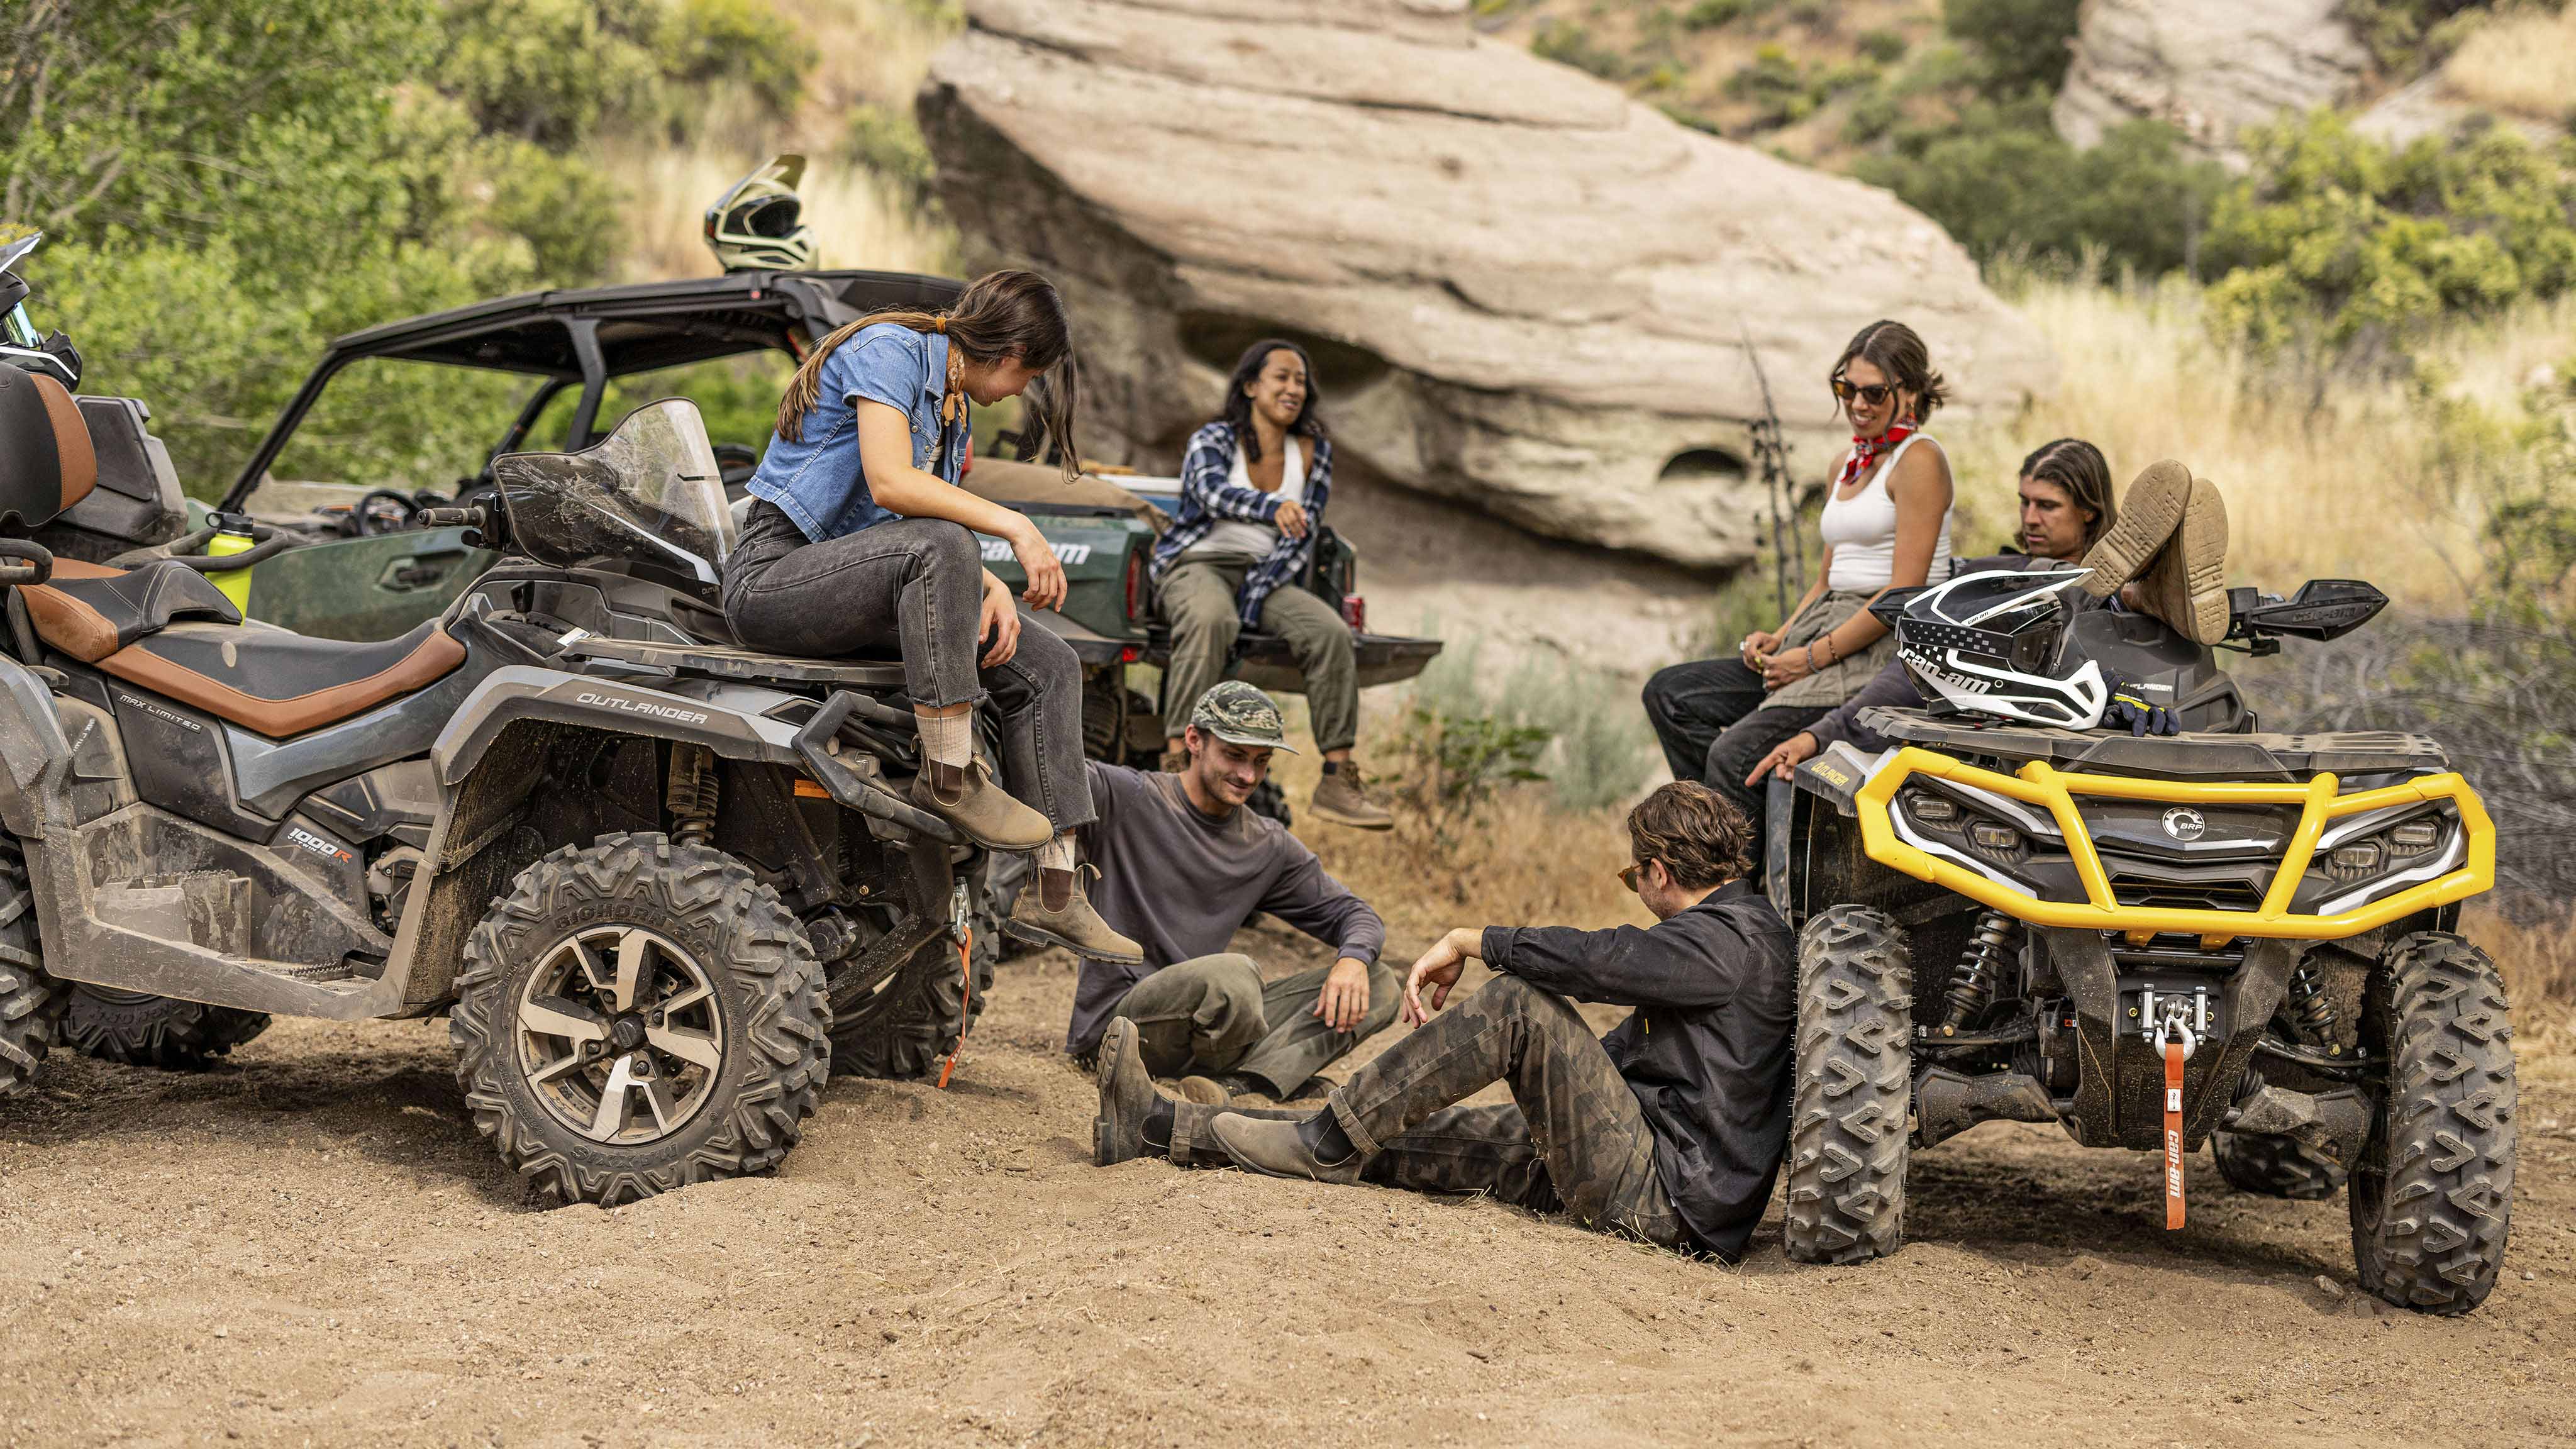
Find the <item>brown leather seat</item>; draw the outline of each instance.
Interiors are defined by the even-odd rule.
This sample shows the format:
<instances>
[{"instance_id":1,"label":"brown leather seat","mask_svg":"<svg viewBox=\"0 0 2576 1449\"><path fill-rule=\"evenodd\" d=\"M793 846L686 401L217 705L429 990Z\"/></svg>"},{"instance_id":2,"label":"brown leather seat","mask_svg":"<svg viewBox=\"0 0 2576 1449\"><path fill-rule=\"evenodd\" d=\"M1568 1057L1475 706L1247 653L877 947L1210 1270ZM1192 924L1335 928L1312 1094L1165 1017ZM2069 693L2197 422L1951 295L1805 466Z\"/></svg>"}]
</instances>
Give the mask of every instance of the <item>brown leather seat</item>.
<instances>
[{"instance_id":1,"label":"brown leather seat","mask_svg":"<svg viewBox=\"0 0 2576 1449\"><path fill-rule=\"evenodd\" d=\"M363 644L314 638L265 625L174 623L96 661L101 671L271 738L283 738L338 722L435 683L463 663L468 651L433 619L397 639Z\"/></svg>"},{"instance_id":2,"label":"brown leather seat","mask_svg":"<svg viewBox=\"0 0 2576 1449\"><path fill-rule=\"evenodd\" d=\"M35 633L46 645L84 663L95 663L176 621L191 618L238 625L242 617L228 597L196 570L172 561L157 561L129 571L56 557L49 584L20 586Z\"/></svg>"},{"instance_id":3,"label":"brown leather seat","mask_svg":"<svg viewBox=\"0 0 2576 1449\"><path fill-rule=\"evenodd\" d=\"M84 500L97 484L96 456L89 431L70 392L53 377L0 366L0 524L37 528Z\"/></svg>"}]
</instances>

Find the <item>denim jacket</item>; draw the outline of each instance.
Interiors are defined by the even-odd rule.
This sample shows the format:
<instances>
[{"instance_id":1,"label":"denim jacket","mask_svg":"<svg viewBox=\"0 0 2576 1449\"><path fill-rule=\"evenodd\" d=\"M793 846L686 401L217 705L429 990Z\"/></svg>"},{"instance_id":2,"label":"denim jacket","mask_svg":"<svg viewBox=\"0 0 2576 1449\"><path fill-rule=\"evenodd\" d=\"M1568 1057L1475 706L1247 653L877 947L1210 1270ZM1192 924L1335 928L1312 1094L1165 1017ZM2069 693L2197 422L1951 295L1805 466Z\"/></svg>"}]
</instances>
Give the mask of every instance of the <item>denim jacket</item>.
<instances>
[{"instance_id":1,"label":"denim jacket","mask_svg":"<svg viewBox=\"0 0 2576 1449\"><path fill-rule=\"evenodd\" d=\"M969 432L965 407L954 424L943 425L940 415L950 340L890 322L865 327L834 350L823 364L819 397L803 418L802 443L774 434L747 491L780 507L813 542L844 536L897 516L875 502L861 466L854 401L863 397L903 411L910 423L914 464L953 484L961 477Z\"/></svg>"}]
</instances>

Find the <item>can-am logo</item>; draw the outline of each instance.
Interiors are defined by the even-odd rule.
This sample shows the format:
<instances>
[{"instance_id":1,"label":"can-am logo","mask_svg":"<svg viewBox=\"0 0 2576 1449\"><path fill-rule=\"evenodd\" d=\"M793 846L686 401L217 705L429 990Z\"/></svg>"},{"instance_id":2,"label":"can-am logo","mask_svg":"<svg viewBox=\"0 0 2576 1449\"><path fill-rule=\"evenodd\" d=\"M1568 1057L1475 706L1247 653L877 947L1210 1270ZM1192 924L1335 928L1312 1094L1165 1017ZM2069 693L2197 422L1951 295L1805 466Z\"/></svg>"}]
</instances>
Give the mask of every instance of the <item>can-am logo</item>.
<instances>
[{"instance_id":1,"label":"can-am logo","mask_svg":"<svg viewBox=\"0 0 2576 1449\"><path fill-rule=\"evenodd\" d=\"M1059 561L1066 566L1080 566L1087 562L1093 550L1093 545L1082 543L1056 543L1051 546ZM1015 556L1009 544L1002 539L980 536L982 560L989 563L1002 563L1014 561Z\"/></svg>"},{"instance_id":2,"label":"can-am logo","mask_svg":"<svg viewBox=\"0 0 2576 1449\"><path fill-rule=\"evenodd\" d=\"M709 714L664 705L649 701L585 692L576 697L578 704L659 718L681 723L707 723Z\"/></svg>"}]
</instances>

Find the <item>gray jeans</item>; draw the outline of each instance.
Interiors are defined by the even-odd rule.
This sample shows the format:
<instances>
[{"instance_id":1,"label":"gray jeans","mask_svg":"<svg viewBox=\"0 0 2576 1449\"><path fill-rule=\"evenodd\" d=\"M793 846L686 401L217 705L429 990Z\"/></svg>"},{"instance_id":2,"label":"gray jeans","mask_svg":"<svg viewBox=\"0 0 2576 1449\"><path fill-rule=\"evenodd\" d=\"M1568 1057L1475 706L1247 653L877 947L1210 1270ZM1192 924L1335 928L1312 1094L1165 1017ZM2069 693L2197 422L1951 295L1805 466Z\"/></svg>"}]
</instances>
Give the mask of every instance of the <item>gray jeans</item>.
<instances>
[{"instance_id":1,"label":"gray jeans","mask_svg":"<svg viewBox=\"0 0 2576 1449\"><path fill-rule=\"evenodd\" d=\"M979 668L982 560L971 531L946 520L898 518L835 539L810 543L791 519L766 500L755 503L742 537L725 565L724 600L728 620L745 647L797 657L831 658L899 651L911 701L924 709L972 701L983 705L999 726L1004 783L1014 797L1045 814L1060 832L1091 822L1095 817L1082 751L1080 663L1070 646L1024 610L1016 654L996 669Z\"/></svg>"},{"instance_id":2,"label":"gray jeans","mask_svg":"<svg viewBox=\"0 0 2576 1449\"><path fill-rule=\"evenodd\" d=\"M1250 565L1186 561L1175 566L1159 585L1159 607L1173 634L1163 687L1163 717L1168 737L1181 736L1190 710L1204 692L1225 677L1241 626L1236 600ZM1315 745L1324 752L1351 748L1358 732L1358 687L1352 630L1334 609L1314 594L1290 582L1272 591L1263 603L1260 628L1285 640L1302 673Z\"/></svg>"},{"instance_id":3,"label":"gray jeans","mask_svg":"<svg viewBox=\"0 0 2576 1449\"><path fill-rule=\"evenodd\" d=\"M1430 1193L1483 1193L1536 1212L1563 1211L1584 1225L1673 1248L1686 1237L1656 1169L1654 1137L1627 1082L1570 1001L1504 974L1461 1000L1363 1067L1327 1100L1349 1137L1368 1157L1361 1178L1370 1183ZM1175 1110L1170 1157L1176 1164L1223 1165L1229 1160L1207 1129L1223 1108L1181 1103ZM1513 1105L1453 1106L1498 1079L1510 1085ZM1262 1109L1244 1114L1302 1121L1307 1111Z\"/></svg>"},{"instance_id":4,"label":"gray jeans","mask_svg":"<svg viewBox=\"0 0 2576 1449\"><path fill-rule=\"evenodd\" d=\"M1384 962L1370 966L1370 1005L1356 1030L1336 1032L1313 1013L1330 968L1321 967L1266 983L1257 964L1247 955L1224 953L1175 963L1152 973L1132 987L1111 1012L1138 1024L1140 1052L1150 1073L1160 1077L1235 1072L1267 1083L1273 1096L1286 1096L1395 1019L1402 983Z\"/></svg>"}]
</instances>

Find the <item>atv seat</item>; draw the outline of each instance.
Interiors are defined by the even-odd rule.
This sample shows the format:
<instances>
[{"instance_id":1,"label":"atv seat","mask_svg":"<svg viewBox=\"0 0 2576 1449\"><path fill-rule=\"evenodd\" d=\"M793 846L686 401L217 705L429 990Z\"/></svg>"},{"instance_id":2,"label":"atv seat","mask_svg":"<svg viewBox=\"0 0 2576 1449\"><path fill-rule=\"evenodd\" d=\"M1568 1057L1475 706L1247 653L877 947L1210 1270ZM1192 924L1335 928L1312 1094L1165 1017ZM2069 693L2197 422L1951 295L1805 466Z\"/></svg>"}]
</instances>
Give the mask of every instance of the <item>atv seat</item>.
<instances>
[{"instance_id":1,"label":"atv seat","mask_svg":"<svg viewBox=\"0 0 2576 1449\"><path fill-rule=\"evenodd\" d=\"M177 562L159 561L129 571L57 557L48 584L22 586L21 592L37 635L48 646L84 663L95 663L178 620L193 618L238 625L242 618L230 599L200 573Z\"/></svg>"},{"instance_id":2,"label":"atv seat","mask_svg":"<svg viewBox=\"0 0 2576 1449\"><path fill-rule=\"evenodd\" d=\"M464 662L468 651L434 619L393 640L354 643L310 637L262 624L174 623L96 661L103 672L266 736L279 739L332 724L437 682Z\"/></svg>"}]
</instances>

